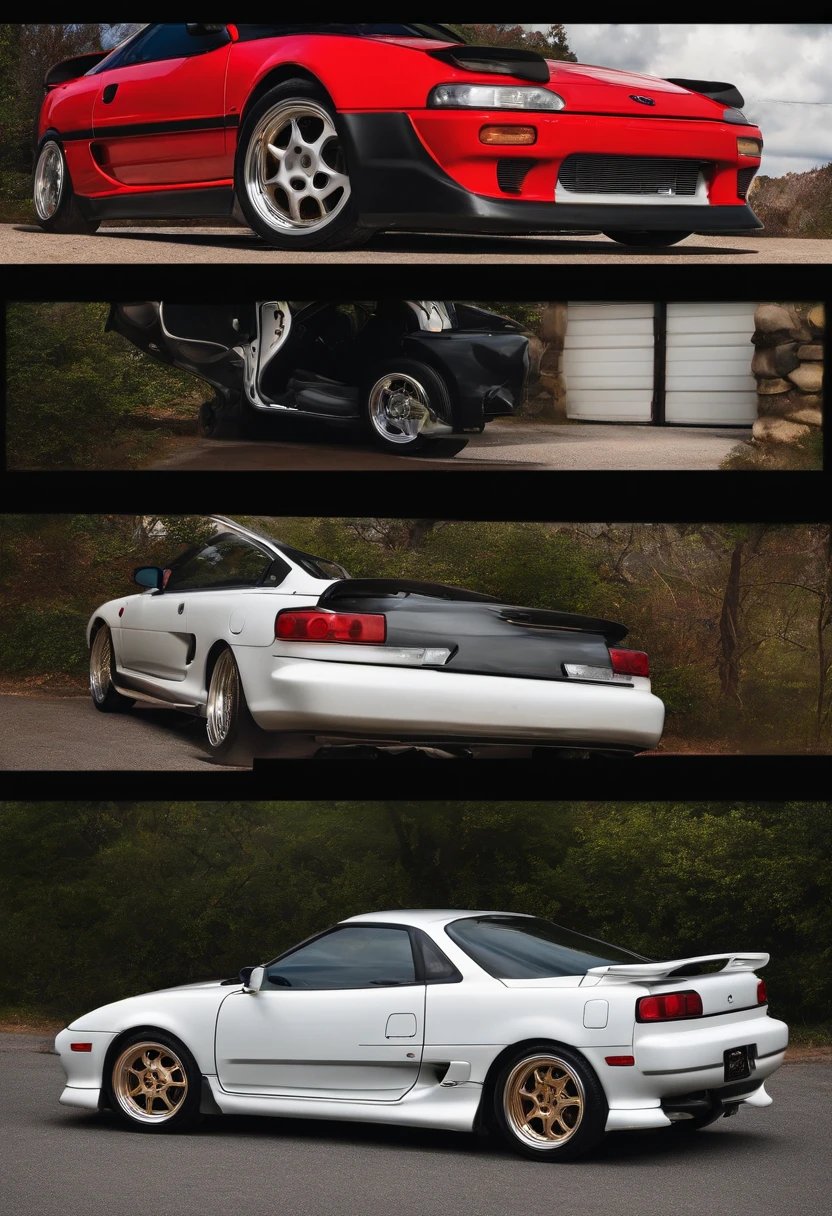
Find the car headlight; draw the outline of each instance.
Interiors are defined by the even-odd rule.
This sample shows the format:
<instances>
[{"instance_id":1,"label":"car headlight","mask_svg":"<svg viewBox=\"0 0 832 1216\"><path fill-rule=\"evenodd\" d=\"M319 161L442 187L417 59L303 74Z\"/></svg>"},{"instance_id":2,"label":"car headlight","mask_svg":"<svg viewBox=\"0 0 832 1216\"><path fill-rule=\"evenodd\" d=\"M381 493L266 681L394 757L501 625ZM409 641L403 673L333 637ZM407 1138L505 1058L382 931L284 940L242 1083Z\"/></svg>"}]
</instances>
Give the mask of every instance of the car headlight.
<instances>
[{"instance_id":1,"label":"car headlight","mask_svg":"<svg viewBox=\"0 0 832 1216\"><path fill-rule=\"evenodd\" d=\"M434 88L428 97L428 106L432 108L471 108L484 110L503 109L530 111L559 111L565 108L565 100L553 91L542 87L520 87L465 84L443 84Z\"/></svg>"},{"instance_id":2,"label":"car headlight","mask_svg":"<svg viewBox=\"0 0 832 1216\"><path fill-rule=\"evenodd\" d=\"M752 125L741 110L734 108L728 108L723 111L723 121L734 124L741 125Z\"/></svg>"},{"instance_id":3,"label":"car headlight","mask_svg":"<svg viewBox=\"0 0 832 1216\"><path fill-rule=\"evenodd\" d=\"M762 151L762 142L756 139L745 137L739 137L737 140L737 150L740 155L760 158Z\"/></svg>"}]
</instances>

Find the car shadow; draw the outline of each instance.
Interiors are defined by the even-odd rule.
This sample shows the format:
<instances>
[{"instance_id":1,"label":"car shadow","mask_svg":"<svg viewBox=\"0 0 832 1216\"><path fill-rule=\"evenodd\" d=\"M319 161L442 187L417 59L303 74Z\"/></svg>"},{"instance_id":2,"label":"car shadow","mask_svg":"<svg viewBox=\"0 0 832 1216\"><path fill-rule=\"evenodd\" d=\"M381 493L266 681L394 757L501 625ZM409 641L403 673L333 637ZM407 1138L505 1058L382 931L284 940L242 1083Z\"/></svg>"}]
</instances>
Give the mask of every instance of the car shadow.
<instances>
[{"instance_id":1,"label":"car shadow","mask_svg":"<svg viewBox=\"0 0 832 1216\"><path fill-rule=\"evenodd\" d=\"M325 1152L328 1146L371 1148L483 1158L538 1169L537 1163L523 1160L494 1136L370 1123L237 1115L233 1116L207 1116L189 1136L210 1139L221 1137L228 1141L257 1139L291 1141L308 1146L320 1145ZM719 1132L709 1128L683 1137L665 1129L648 1132L620 1132L607 1136L597 1150L581 1160L589 1166L621 1168L663 1163L734 1170L738 1152L752 1150L757 1154L775 1140L764 1133L732 1129ZM61 1123L66 1129L107 1135L134 1134L111 1111L87 1112L77 1110L69 1120L65 1114L48 1117L43 1122Z\"/></svg>"},{"instance_id":2,"label":"car shadow","mask_svg":"<svg viewBox=\"0 0 832 1216\"><path fill-rule=\"evenodd\" d=\"M189 759L204 761L205 765L214 769L233 771L241 767L222 763L212 757L205 734L205 725L204 720L193 715L140 702L136 702L132 707L126 711L126 716L145 727L169 738L173 736L179 739L191 749Z\"/></svg>"},{"instance_id":3,"label":"car shadow","mask_svg":"<svg viewBox=\"0 0 832 1216\"><path fill-rule=\"evenodd\" d=\"M404 233L392 232L378 235L360 249L367 254L489 254L510 256L519 252L542 255L572 253L578 256L608 256L613 252L620 256L649 257L668 257L713 256L734 257L755 255L759 250L691 244L654 248L619 245L606 238L577 241L571 236L511 236L447 233ZM173 232L166 229L112 228L99 229L97 237L219 249L272 251L268 243L249 230L228 228L196 232L181 228ZM305 253L306 260L338 258L338 254ZM16 231L39 232L37 225L15 225Z\"/></svg>"}]
</instances>

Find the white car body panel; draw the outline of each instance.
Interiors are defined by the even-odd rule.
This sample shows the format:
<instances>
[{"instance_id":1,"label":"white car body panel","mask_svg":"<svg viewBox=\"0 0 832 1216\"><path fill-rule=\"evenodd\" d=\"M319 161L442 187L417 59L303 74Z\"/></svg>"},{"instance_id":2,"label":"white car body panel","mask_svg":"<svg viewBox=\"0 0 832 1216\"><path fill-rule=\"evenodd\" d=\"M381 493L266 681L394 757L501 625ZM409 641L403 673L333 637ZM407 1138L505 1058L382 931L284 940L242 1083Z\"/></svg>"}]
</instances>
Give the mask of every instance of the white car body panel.
<instances>
[{"instance_id":1,"label":"white car body panel","mask_svg":"<svg viewBox=\"0 0 832 1216\"><path fill-rule=\"evenodd\" d=\"M392 653L373 657L374 647L305 644L275 640L275 616L287 607L313 607L335 580L315 578L291 560L278 546L257 535L256 539L291 568L278 587L146 592L109 601L94 611L87 628L88 645L100 622L110 627L115 659L114 683L119 691L206 716L208 695L208 663L219 645L228 645L234 653L251 715L259 727L267 731L346 737L429 737L488 742L511 741L649 749L659 744L664 722L664 705L651 691L649 678L631 677L630 686L468 673L418 667L418 651L400 654L401 665L391 664ZM254 536L241 526L223 521L223 529L247 537Z\"/></svg>"},{"instance_id":2,"label":"white car body panel","mask_svg":"<svg viewBox=\"0 0 832 1216\"><path fill-rule=\"evenodd\" d=\"M678 1096L724 1087L723 1053L737 1046L754 1045L757 1065L748 1079L726 1091L725 1103L764 1106L772 1102L763 1083L782 1064L789 1029L756 1003L757 977L749 970L641 982L616 976L565 976L546 981L500 980L488 974L444 932L446 925L461 918L504 914L491 912L400 910L351 918L340 925L377 924L418 928L434 941L463 978L457 981L346 990L264 989L250 991L240 984L213 982L170 989L115 1002L82 1017L57 1036L56 1045L68 1081L60 1101L89 1108L99 1105L107 1052L117 1037L132 1030L162 1029L182 1040L196 1059L213 1112L333 1118L472 1131L490 1070L506 1048L529 1042L563 1043L580 1052L596 1072L609 1106L607 1131L665 1126L671 1122L661 1104ZM695 987L702 997L705 1016L660 1023L637 1023L635 1004L640 996ZM635 1066L609 1066L605 1057L634 1055ZM71 1042L92 1043L91 1052L72 1052Z\"/></svg>"}]
</instances>

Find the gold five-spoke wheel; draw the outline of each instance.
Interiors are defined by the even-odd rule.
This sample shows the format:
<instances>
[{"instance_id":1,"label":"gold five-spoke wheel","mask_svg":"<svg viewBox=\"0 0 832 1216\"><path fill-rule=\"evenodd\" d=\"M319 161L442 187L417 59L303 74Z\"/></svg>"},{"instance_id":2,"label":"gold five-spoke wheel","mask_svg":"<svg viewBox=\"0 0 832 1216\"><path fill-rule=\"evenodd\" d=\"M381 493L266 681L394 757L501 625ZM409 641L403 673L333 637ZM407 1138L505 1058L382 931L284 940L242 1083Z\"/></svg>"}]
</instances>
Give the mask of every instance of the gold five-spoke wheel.
<instances>
[{"instance_id":1,"label":"gold five-spoke wheel","mask_svg":"<svg viewBox=\"0 0 832 1216\"><path fill-rule=\"evenodd\" d=\"M144 1123L159 1124L171 1119L180 1109L185 1101L188 1089L187 1073L184 1064L170 1048L153 1041L134 1043L120 1055L113 1068L113 1089L120 1107L133 1120Z\"/></svg>"},{"instance_id":2,"label":"gold five-spoke wheel","mask_svg":"<svg viewBox=\"0 0 832 1216\"><path fill-rule=\"evenodd\" d=\"M585 1099L582 1080L566 1061L553 1056L537 1056L519 1062L508 1077L504 1092L504 1109L508 1126L517 1137L539 1148L555 1148L569 1140L575 1134L583 1118Z\"/></svg>"}]
</instances>

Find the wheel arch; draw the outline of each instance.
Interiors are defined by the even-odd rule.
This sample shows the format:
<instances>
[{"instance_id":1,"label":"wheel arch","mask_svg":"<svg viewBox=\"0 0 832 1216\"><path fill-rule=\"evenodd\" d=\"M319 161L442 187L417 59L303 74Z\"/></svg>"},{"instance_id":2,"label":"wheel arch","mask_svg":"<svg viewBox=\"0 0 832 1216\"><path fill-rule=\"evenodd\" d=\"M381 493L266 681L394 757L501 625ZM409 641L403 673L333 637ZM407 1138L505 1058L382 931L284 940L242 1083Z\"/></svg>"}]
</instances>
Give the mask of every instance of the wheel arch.
<instances>
[{"instance_id":1,"label":"wheel arch","mask_svg":"<svg viewBox=\"0 0 832 1216\"><path fill-rule=\"evenodd\" d=\"M278 64L266 71L253 87L247 97L240 116L240 131L246 121L251 110L264 95L274 87L291 79L301 79L313 84L324 92L328 100L334 105L331 94L322 80L308 68L296 63L291 62Z\"/></svg>"},{"instance_id":2,"label":"wheel arch","mask_svg":"<svg viewBox=\"0 0 832 1216\"><path fill-rule=\"evenodd\" d=\"M581 1049L573 1044L544 1035L525 1038L505 1047L493 1058L483 1082L481 1099L474 1120L474 1130L483 1133L490 1131L493 1123L492 1102L497 1078L502 1068L508 1059L522 1051L543 1046L557 1050L563 1048L578 1054L585 1066L596 1078L602 1091L606 1097L606 1092L594 1066Z\"/></svg>"},{"instance_id":3,"label":"wheel arch","mask_svg":"<svg viewBox=\"0 0 832 1216\"><path fill-rule=\"evenodd\" d=\"M221 653L227 649L233 651L231 643L224 639L217 639L210 647L206 656L204 671L204 685L206 697L208 692L213 671Z\"/></svg>"}]
</instances>

